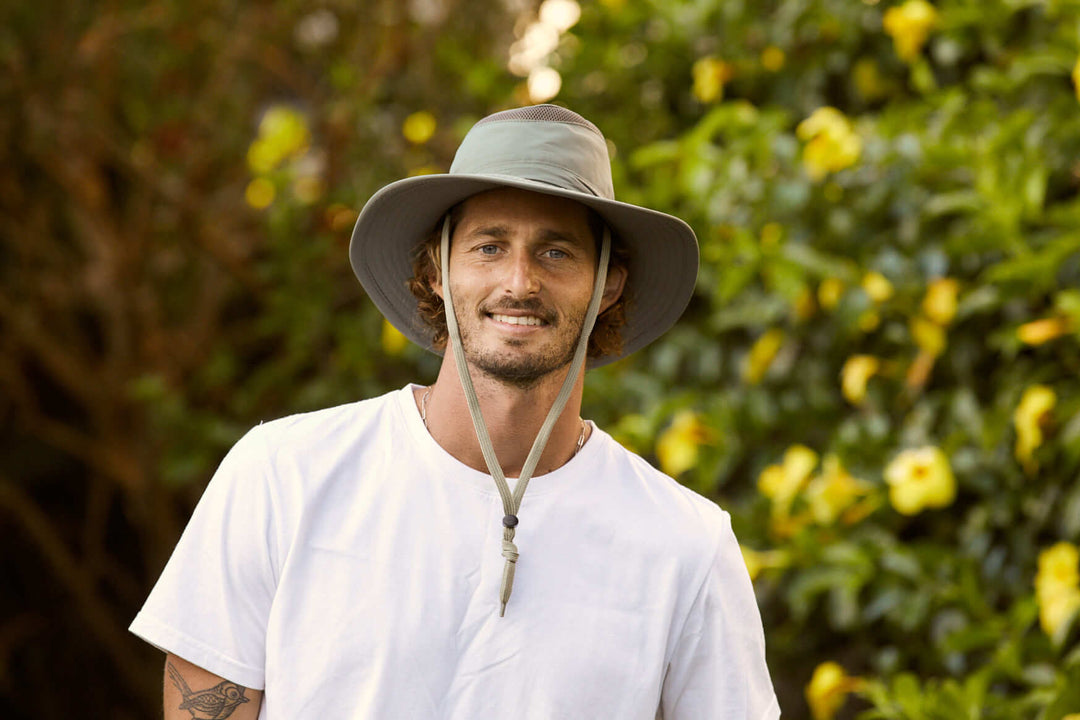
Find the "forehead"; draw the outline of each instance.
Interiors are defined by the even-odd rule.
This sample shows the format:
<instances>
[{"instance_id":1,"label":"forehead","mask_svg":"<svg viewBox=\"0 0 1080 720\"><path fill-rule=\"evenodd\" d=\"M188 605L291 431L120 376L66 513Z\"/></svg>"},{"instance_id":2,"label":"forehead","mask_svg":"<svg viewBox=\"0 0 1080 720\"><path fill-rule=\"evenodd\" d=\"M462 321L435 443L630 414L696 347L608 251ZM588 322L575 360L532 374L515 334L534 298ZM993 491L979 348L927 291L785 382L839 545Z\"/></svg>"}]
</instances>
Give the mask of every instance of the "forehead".
<instances>
[{"instance_id":1,"label":"forehead","mask_svg":"<svg viewBox=\"0 0 1080 720\"><path fill-rule=\"evenodd\" d=\"M463 202L460 209L459 227L466 231L482 225L520 226L542 230L555 231L585 242L591 238L588 209L578 202L565 198L513 188L502 188L484 192L470 197Z\"/></svg>"}]
</instances>

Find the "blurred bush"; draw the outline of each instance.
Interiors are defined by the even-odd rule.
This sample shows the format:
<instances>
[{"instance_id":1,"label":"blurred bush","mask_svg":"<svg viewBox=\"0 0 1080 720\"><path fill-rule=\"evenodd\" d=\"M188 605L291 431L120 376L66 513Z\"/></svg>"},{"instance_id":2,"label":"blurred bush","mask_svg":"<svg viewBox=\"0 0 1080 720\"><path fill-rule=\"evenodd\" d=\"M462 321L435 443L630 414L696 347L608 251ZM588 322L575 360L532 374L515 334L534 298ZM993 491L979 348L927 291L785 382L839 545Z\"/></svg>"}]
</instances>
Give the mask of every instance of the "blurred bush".
<instances>
[{"instance_id":1,"label":"blurred bush","mask_svg":"<svg viewBox=\"0 0 1080 720\"><path fill-rule=\"evenodd\" d=\"M362 202L382 184L409 174L445 171L464 130L493 109L551 98L585 114L609 135L619 198L678 214L696 227L703 257L698 289L686 316L662 342L587 377L586 412L623 442L731 511L762 605L772 669L786 718L1061 718L1080 711L1080 560L1080 72L1080 1L862 0L503 2L454 0L229 6L168 0L66 6L47 0L0 10L0 154L0 382L4 425L0 520L15 539L2 563L13 588L1 597L0 687L9 717L63 717L92 706L115 718L153 714L161 675L154 654L122 631L162 565L216 461L245 428L260 419L353 400L434 376L438 360L407 344L362 296L345 259L349 231ZM47 690L59 680L86 689L78 699Z\"/></svg>"},{"instance_id":2,"label":"blurred bush","mask_svg":"<svg viewBox=\"0 0 1080 720\"><path fill-rule=\"evenodd\" d=\"M600 118L615 139L623 196L688 217L700 233L703 263L694 305L667 343L590 379L617 434L732 511L764 609L773 667L786 716L832 717L838 712L869 718L1058 718L1080 710L1077 543L1080 538L1080 210L1080 131L1077 83L1080 7L1077 3L824 2L632 4L586 13L577 33L618 38L623 50L637 41L647 53L639 64L604 69L605 45L584 40L566 65L575 103L602 111L636 92L642 107ZM606 72L609 88L591 95L596 72Z\"/></svg>"}]
</instances>

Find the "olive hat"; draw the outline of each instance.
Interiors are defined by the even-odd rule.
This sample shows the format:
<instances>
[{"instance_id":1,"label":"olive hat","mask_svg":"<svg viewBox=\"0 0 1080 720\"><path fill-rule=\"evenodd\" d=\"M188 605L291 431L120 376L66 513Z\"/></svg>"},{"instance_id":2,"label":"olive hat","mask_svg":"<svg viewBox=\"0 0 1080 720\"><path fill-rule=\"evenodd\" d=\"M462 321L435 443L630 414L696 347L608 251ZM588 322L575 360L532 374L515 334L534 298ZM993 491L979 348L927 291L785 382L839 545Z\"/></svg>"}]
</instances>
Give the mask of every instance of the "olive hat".
<instances>
[{"instance_id":1,"label":"olive hat","mask_svg":"<svg viewBox=\"0 0 1080 720\"><path fill-rule=\"evenodd\" d=\"M607 142L598 127L578 114L556 105L538 105L498 112L477 122L463 140L448 173L411 177L386 185L369 199L356 221L350 244L350 259L354 272L373 301L391 323L409 339L434 352L431 330L417 313L417 301L408 288L415 248L431 235L444 215L454 206L472 195L497 188L517 188L575 200L594 210L607 223L617 243L629 253L627 289L629 308L622 331L623 352L590 360L593 367L615 361L647 345L668 330L681 315L692 295L698 268L698 245L693 231L685 222L668 214L615 200Z\"/></svg>"}]
</instances>

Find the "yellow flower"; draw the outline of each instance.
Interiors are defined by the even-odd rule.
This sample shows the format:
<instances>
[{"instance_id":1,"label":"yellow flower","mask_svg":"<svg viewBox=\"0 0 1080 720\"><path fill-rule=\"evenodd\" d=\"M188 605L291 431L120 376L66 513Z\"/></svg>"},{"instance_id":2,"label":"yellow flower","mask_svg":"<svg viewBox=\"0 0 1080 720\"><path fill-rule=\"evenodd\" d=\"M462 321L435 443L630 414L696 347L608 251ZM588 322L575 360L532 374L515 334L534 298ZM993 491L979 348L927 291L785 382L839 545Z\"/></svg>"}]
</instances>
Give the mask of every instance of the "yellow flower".
<instances>
[{"instance_id":1,"label":"yellow flower","mask_svg":"<svg viewBox=\"0 0 1080 720\"><path fill-rule=\"evenodd\" d=\"M1080 587L1080 550L1075 545L1063 541L1041 552L1038 561L1038 571L1035 582L1037 591L1043 588L1050 589L1058 586L1075 587Z\"/></svg>"},{"instance_id":2,"label":"yellow flower","mask_svg":"<svg viewBox=\"0 0 1080 720\"><path fill-rule=\"evenodd\" d=\"M249 168L253 173L260 174L265 174L271 172L276 166L280 160L279 153L272 144L261 138L256 138L249 147L246 158Z\"/></svg>"},{"instance_id":3,"label":"yellow flower","mask_svg":"<svg viewBox=\"0 0 1080 720\"><path fill-rule=\"evenodd\" d=\"M381 339L381 344L384 351L387 355L394 356L400 355L404 350L408 343L408 339L388 321L384 319L382 326Z\"/></svg>"},{"instance_id":4,"label":"yellow flower","mask_svg":"<svg viewBox=\"0 0 1080 720\"><path fill-rule=\"evenodd\" d=\"M1038 464L1033 455L1034 451L1044 443L1044 428L1052 418L1052 411L1056 403L1056 395L1052 388L1042 385L1034 385L1025 390L1015 411L1013 419L1017 435L1015 447L1015 455L1022 464L1029 475L1038 471Z\"/></svg>"},{"instance_id":5,"label":"yellow flower","mask_svg":"<svg viewBox=\"0 0 1080 720\"><path fill-rule=\"evenodd\" d=\"M848 694L861 688L864 682L859 678L847 675L843 668L835 662L828 661L818 665L805 689L805 696L810 707L814 720L831 720L843 704Z\"/></svg>"},{"instance_id":6,"label":"yellow flower","mask_svg":"<svg viewBox=\"0 0 1080 720\"><path fill-rule=\"evenodd\" d=\"M907 0L901 6L889 8L883 16L883 29L892 37L897 54L903 61L912 62L917 58L926 42L930 31L936 25L938 14L934 7L925 0Z\"/></svg>"},{"instance_id":7,"label":"yellow flower","mask_svg":"<svg viewBox=\"0 0 1080 720\"><path fill-rule=\"evenodd\" d=\"M955 479L948 459L942 449L932 446L902 451L887 467L884 472L886 482L889 486L889 498L895 509L903 515L915 515L924 509L946 507L954 501L956 489Z\"/></svg>"},{"instance_id":8,"label":"yellow flower","mask_svg":"<svg viewBox=\"0 0 1080 720\"><path fill-rule=\"evenodd\" d=\"M812 180L819 181L831 172L835 172L854 165L861 153L862 141L854 131L851 123L843 113L833 107L821 107L797 125L796 133L799 138L806 142L803 153L803 164Z\"/></svg>"},{"instance_id":9,"label":"yellow flower","mask_svg":"<svg viewBox=\"0 0 1080 720\"><path fill-rule=\"evenodd\" d=\"M676 414L670 426L657 439L656 452L662 471L674 478L697 465L699 446L710 439L710 433L698 414L689 410L683 410Z\"/></svg>"},{"instance_id":10,"label":"yellow flower","mask_svg":"<svg viewBox=\"0 0 1080 720\"><path fill-rule=\"evenodd\" d=\"M275 185L265 178L257 177L250 181L245 190L245 200L249 206L255 209L260 210L267 208L272 204L276 194Z\"/></svg>"},{"instance_id":11,"label":"yellow flower","mask_svg":"<svg viewBox=\"0 0 1080 720\"><path fill-rule=\"evenodd\" d=\"M765 468L759 477L758 484L760 492L771 500L774 516L786 516L790 509L791 504L817 465L818 457L814 451L802 445L794 445L787 450L780 465L771 465Z\"/></svg>"},{"instance_id":12,"label":"yellow flower","mask_svg":"<svg viewBox=\"0 0 1080 720\"><path fill-rule=\"evenodd\" d=\"M806 490L806 495L814 521L822 525L831 525L849 508L870 490L869 484L855 478L848 473L837 456L830 454L825 457L822 463L822 473L811 480Z\"/></svg>"},{"instance_id":13,"label":"yellow flower","mask_svg":"<svg viewBox=\"0 0 1080 720\"><path fill-rule=\"evenodd\" d=\"M837 278L830 277L822 281L818 289L818 301L823 309L830 310L834 309L839 303L844 291L844 285L842 281Z\"/></svg>"},{"instance_id":14,"label":"yellow flower","mask_svg":"<svg viewBox=\"0 0 1080 720\"><path fill-rule=\"evenodd\" d=\"M910 323L910 331L917 346L926 354L933 358L940 356L945 349L947 341L944 329L938 324L921 317L914 317Z\"/></svg>"},{"instance_id":15,"label":"yellow flower","mask_svg":"<svg viewBox=\"0 0 1080 720\"><path fill-rule=\"evenodd\" d=\"M783 344L785 337L784 331L774 328L764 333L753 345L746 359L743 369L743 379L750 384L758 384L764 377Z\"/></svg>"},{"instance_id":16,"label":"yellow flower","mask_svg":"<svg viewBox=\"0 0 1080 720\"><path fill-rule=\"evenodd\" d=\"M790 562L790 557L788 553L782 550L758 551L740 545L740 549L749 574L752 581L756 579L762 570L785 568Z\"/></svg>"},{"instance_id":17,"label":"yellow flower","mask_svg":"<svg viewBox=\"0 0 1080 720\"><path fill-rule=\"evenodd\" d=\"M1045 633L1056 641L1060 640L1060 633L1066 631L1071 620L1080 609L1080 550L1073 544L1066 542L1060 542L1052 547L1041 552L1038 561L1038 568L1035 580L1036 598L1039 606L1040 624Z\"/></svg>"},{"instance_id":18,"label":"yellow flower","mask_svg":"<svg viewBox=\"0 0 1080 720\"><path fill-rule=\"evenodd\" d=\"M948 326L952 321L956 313L959 284L954 278L937 278L930 283L922 303L922 310L929 319L941 326Z\"/></svg>"},{"instance_id":19,"label":"yellow flower","mask_svg":"<svg viewBox=\"0 0 1080 720\"><path fill-rule=\"evenodd\" d=\"M1040 624L1046 634L1059 643L1060 634L1065 632L1080 608L1080 591L1074 589L1058 588L1056 593L1042 597L1039 606Z\"/></svg>"},{"instance_id":20,"label":"yellow flower","mask_svg":"<svg viewBox=\"0 0 1080 720\"><path fill-rule=\"evenodd\" d=\"M863 289L871 299L876 303L881 303L886 302L891 299L894 293L894 288L890 281L882 274L876 271L872 271L865 274L861 284Z\"/></svg>"},{"instance_id":21,"label":"yellow flower","mask_svg":"<svg viewBox=\"0 0 1080 720\"><path fill-rule=\"evenodd\" d=\"M1017 336L1020 341L1028 345L1037 346L1071 332L1072 324L1069 318L1063 317L1050 317L1029 322L1020 326L1017 331Z\"/></svg>"},{"instance_id":22,"label":"yellow flower","mask_svg":"<svg viewBox=\"0 0 1080 720\"><path fill-rule=\"evenodd\" d=\"M268 109L260 121L257 138L250 146L247 158L249 166L254 173L261 174L269 172L285 160L297 157L306 152L310 145L311 137L305 116L295 109L282 105L277 105Z\"/></svg>"},{"instance_id":23,"label":"yellow flower","mask_svg":"<svg viewBox=\"0 0 1080 720\"><path fill-rule=\"evenodd\" d=\"M293 153L305 149L310 140L310 134L305 116L297 110L285 105L275 105L267 110L260 121L258 131L260 137L279 143L282 148Z\"/></svg>"},{"instance_id":24,"label":"yellow flower","mask_svg":"<svg viewBox=\"0 0 1080 720\"><path fill-rule=\"evenodd\" d=\"M778 47L770 45L765 48L761 55L761 62L763 67L770 72L776 72L783 68L786 58L784 51Z\"/></svg>"},{"instance_id":25,"label":"yellow flower","mask_svg":"<svg viewBox=\"0 0 1080 720\"><path fill-rule=\"evenodd\" d=\"M402 126L402 134L409 142L418 145L426 143L434 134L437 128L436 118L428 111L418 111L406 117Z\"/></svg>"},{"instance_id":26,"label":"yellow flower","mask_svg":"<svg viewBox=\"0 0 1080 720\"><path fill-rule=\"evenodd\" d=\"M845 398L854 405L859 405L864 401L869 379L879 371L881 364L878 358L868 355L855 355L848 358L841 371L841 390Z\"/></svg>"},{"instance_id":27,"label":"yellow flower","mask_svg":"<svg viewBox=\"0 0 1080 720\"><path fill-rule=\"evenodd\" d=\"M710 56L698 59L692 67L693 81L692 93L701 103L710 103L722 99L724 85L734 77L734 68L728 63L718 58Z\"/></svg>"},{"instance_id":28,"label":"yellow flower","mask_svg":"<svg viewBox=\"0 0 1080 720\"><path fill-rule=\"evenodd\" d=\"M1078 101L1080 101L1080 58L1078 58L1077 62L1072 71L1072 79L1075 91Z\"/></svg>"}]
</instances>

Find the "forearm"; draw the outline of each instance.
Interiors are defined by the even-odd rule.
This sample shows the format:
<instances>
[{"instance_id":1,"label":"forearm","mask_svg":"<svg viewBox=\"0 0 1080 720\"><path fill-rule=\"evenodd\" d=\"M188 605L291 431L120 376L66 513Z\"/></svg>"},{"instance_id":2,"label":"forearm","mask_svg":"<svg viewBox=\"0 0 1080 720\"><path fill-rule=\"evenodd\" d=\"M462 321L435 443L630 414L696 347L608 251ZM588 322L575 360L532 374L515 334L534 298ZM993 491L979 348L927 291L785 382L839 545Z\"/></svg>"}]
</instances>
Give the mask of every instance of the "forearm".
<instances>
[{"instance_id":1,"label":"forearm","mask_svg":"<svg viewBox=\"0 0 1080 720\"><path fill-rule=\"evenodd\" d=\"M170 653L166 659L163 684L164 720L192 720L196 718L229 718L233 720L254 720L258 717L262 699L262 692L243 687L222 678Z\"/></svg>"}]
</instances>

